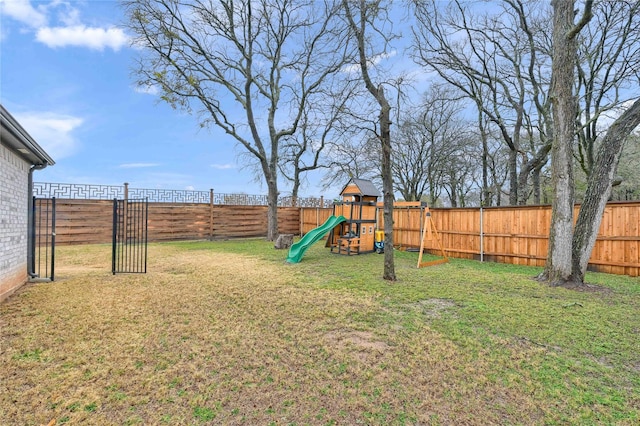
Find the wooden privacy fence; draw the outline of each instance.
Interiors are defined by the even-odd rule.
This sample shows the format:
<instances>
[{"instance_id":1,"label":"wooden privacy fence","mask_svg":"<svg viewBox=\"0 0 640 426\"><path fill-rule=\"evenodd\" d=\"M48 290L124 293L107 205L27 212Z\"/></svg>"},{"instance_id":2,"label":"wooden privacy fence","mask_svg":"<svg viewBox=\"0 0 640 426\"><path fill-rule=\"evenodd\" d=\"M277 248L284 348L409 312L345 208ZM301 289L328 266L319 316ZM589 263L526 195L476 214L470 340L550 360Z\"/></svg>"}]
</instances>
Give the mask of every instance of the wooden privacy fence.
<instances>
[{"instance_id":1,"label":"wooden privacy fence","mask_svg":"<svg viewBox=\"0 0 640 426\"><path fill-rule=\"evenodd\" d=\"M546 260L551 212L551 206L510 206L506 207L476 208L431 208L432 218L444 247L451 257L466 258L524 265L543 266ZM612 202L607 205L589 264L589 270L623 275L640 276L640 202ZM422 208L394 208L394 246L401 248L419 248L423 215ZM332 213L332 209L320 208L302 208L300 214L301 232L305 233L323 223ZM434 241L426 241L426 251L437 254L439 249ZM382 210L378 209L378 226L383 227ZM577 218L579 205L574 211Z\"/></svg>"},{"instance_id":2,"label":"wooden privacy fence","mask_svg":"<svg viewBox=\"0 0 640 426\"><path fill-rule=\"evenodd\" d=\"M216 205L209 203L149 203L148 218L148 241L158 241L265 237L267 232L267 206ZM77 244L108 243L112 240L113 200L104 200L56 199L56 244ZM280 233L299 234L299 207L279 207L278 212L278 227Z\"/></svg>"},{"instance_id":3,"label":"wooden privacy fence","mask_svg":"<svg viewBox=\"0 0 640 426\"><path fill-rule=\"evenodd\" d=\"M451 257L482 259L499 262L538 266L543 266L546 262L551 206L510 206L485 208L431 208L432 219L438 231L444 247ZM155 202L149 204L149 241L155 241L265 237L267 228L267 207L256 205L220 205L209 202ZM640 202L611 202L606 207L595 247L591 256L589 270L640 277ZM112 239L112 200L56 198L56 244L108 243ZM309 207L278 207L278 225L280 233L303 234L323 224L333 212L331 208ZM394 208L394 236L396 248L419 248L423 215L422 208ZM437 246L434 241L427 241L426 251L436 254ZM382 211L378 210L378 224L383 227Z\"/></svg>"}]
</instances>

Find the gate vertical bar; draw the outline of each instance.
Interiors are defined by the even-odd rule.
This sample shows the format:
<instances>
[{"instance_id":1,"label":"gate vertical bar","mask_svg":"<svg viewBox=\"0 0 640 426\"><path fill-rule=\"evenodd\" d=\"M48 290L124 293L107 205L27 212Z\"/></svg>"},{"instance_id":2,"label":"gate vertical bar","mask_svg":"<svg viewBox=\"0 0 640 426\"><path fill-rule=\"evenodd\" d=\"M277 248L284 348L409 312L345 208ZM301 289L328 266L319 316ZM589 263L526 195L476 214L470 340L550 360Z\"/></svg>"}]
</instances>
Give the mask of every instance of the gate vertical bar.
<instances>
[{"instance_id":1,"label":"gate vertical bar","mask_svg":"<svg viewBox=\"0 0 640 426\"><path fill-rule=\"evenodd\" d=\"M114 198L113 203L113 216L112 239L112 274L115 275L117 270L116 266L117 248L117 244L118 238L117 240L118 224L118 200Z\"/></svg>"},{"instance_id":2,"label":"gate vertical bar","mask_svg":"<svg viewBox=\"0 0 640 426\"><path fill-rule=\"evenodd\" d=\"M139 254L140 250L138 242L139 240L139 215L140 205L137 203L133 203L130 215L131 219L132 228L131 239L129 240L132 251L132 271L139 271Z\"/></svg>"},{"instance_id":3,"label":"gate vertical bar","mask_svg":"<svg viewBox=\"0 0 640 426\"><path fill-rule=\"evenodd\" d=\"M51 200L52 211L51 220L51 270L50 277L51 281L54 281L55 267L55 253L56 231L56 199L54 196Z\"/></svg>"},{"instance_id":4,"label":"gate vertical bar","mask_svg":"<svg viewBox=\"0 0 640 426\"><path fill-rule=\"evenodd\" d=\"M44 211L44 223L45 228L44 239L45 254L44 259L45 266L44 270L46 276L49 269L49 253L50 223L50 205L46 201ZM43 237L41 233L39 236L40 242L40 247L42 247L42 239ZM42 257L40 257L40 261L39 267L41 267ZM42 275L39 268L39 275ZM41 211L42 209L42 205L41 203Z\"/></svg>"},{"instance_id":5,"label":"gate vertical bar","mask_svg":"<svg viewBox=\"0 0 640 426\"><path fill-rule=\"evenodd\" d=\"M148 245L148 199L145 199L144 208L144 263L144 273L148 272L147 271L147 267Z\"/></svg>"}]
</instances>

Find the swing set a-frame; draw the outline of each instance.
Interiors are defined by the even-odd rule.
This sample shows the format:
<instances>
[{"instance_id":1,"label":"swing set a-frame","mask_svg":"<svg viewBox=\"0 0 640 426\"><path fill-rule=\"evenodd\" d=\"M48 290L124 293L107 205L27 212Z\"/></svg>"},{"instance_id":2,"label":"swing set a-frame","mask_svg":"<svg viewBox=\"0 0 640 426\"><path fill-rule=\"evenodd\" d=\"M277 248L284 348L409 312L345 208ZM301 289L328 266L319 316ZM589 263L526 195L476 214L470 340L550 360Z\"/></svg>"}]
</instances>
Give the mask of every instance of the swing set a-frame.
<instances>
[{"instance_id":1,"label":"swing set a-frame","mask_svg":"<svg viewBox=\"0 0 640 426\"><path fill-rule=\"evenodd\" d=\"M421 243L417 265L417 268L425 267L450 262L443 247L437 230L433 222L429 208L425 206L424 212L424 216ZM423 254L426 241L435 241L440 251L442 257L434 260L422 262Z\"/></svg>"}]
</instances>

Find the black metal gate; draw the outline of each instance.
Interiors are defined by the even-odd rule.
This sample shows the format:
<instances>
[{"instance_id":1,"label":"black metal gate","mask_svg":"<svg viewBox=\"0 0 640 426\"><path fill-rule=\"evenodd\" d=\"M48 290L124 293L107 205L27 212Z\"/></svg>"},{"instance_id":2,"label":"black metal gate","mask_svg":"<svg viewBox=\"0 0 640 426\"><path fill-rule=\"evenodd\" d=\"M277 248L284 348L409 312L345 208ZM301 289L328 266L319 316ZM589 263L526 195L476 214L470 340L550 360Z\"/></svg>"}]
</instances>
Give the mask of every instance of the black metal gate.
<instances>
[{"instance_id":1,"label":"black metal gate","mask_svg":"<svg viewBox=\"0 0 640 426\"><path fill-rule=\"evenodd\" d=\"M147 273L147 251L148 201L146 198L141 200L121 200L113 199L113 206L112 273Z\"/></svg>"},{"instance_id":2,"label":"black metal gate","mask_svg":"<svg viewBox=\"0 0 640 426\"><path fill-rule=\"evenodd\" d=\"M32 278L47 279L54 281L55 265L55 233L56 211L55 213L56 202L56 198L39 198L33 197L32 202L32 212L30 224L30 228L29 273Z\"/></svg>"}]
</instances>

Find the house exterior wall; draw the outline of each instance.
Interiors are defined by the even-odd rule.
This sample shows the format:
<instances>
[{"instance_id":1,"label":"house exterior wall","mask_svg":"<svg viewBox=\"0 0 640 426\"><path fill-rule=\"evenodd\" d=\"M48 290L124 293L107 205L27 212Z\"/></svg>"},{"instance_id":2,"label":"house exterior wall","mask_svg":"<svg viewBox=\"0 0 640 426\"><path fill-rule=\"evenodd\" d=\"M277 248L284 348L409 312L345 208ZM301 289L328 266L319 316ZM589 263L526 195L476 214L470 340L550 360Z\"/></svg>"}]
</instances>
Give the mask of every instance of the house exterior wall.
<instances>
[{"instance_id":1,"label":"house exterior wall","mask_svg":"<svg viewBox=\"0 0 640 426\"><path fill-rule=\"evenodd\" d=\"M6 298L27 281L27 249L28 227L28 176L30 164L19 157L3 145L0 145L0 302Z\"/></svg>"}]
</instances>

